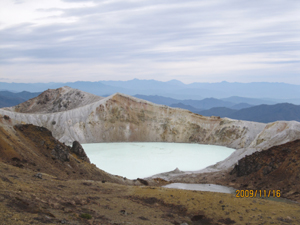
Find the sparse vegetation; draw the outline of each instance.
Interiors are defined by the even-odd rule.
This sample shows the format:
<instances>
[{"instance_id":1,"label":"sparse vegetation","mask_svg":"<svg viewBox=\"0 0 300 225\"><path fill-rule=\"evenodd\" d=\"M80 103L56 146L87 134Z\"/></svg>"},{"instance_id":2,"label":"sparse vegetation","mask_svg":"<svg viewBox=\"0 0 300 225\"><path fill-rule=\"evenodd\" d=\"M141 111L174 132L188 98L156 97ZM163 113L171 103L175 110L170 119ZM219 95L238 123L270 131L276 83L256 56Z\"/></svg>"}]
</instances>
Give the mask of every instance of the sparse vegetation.
<instances>
[{"instance_id":1,"label":"sparse vegetation","mask_svg":"<svg viewBox=\"0 0 300 225\"><path fill-rule=\"evenodd\" d=\"M82 213L80 216L81 218L88 219L92 219L92 216L90 214L86 213Z\"/></svg>"}]
</instances>

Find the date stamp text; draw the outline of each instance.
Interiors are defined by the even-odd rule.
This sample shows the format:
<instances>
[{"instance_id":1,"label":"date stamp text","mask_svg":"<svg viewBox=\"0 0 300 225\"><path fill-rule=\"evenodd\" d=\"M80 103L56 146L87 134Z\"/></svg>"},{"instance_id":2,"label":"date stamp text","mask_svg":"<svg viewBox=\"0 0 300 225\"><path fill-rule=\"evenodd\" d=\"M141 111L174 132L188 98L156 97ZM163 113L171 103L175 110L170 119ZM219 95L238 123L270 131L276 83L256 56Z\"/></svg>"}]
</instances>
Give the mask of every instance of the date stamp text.
<instances>
[{"instance_id":1,"label":"date stamp text","mask_svg":"<svg viewBox=\"0 0 300 225\"><path fill-rule=\"evenodd\" d=\"M281 196L280 191L281 190L236 190L236 197L239 198L247 198L264 197L275 197L279 198Z\"/></svg>"}]
</instances>

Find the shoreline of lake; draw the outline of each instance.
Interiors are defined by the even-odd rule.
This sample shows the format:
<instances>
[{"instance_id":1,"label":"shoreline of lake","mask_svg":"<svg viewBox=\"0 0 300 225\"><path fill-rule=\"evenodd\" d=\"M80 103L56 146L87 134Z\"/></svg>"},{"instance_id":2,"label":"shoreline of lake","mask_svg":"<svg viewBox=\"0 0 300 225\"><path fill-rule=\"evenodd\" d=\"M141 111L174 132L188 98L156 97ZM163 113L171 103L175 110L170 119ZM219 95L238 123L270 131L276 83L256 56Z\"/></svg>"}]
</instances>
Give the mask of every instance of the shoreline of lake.
<instances>
[{"instance_id":1,"label":"shoreline of lake","mask_svg":"<svg viewBox=\"0 0 300 225\"><path fill-rule=\"evenodd\" d=\"M98 143L82 144L82 145L91 161L93 163L99 168L109 173L125 177L131 179L143 178L150 177L156 174L165 173L172 171L176 168L178 168L182 171L197 171L205 168L225 159L236 150L222 146L208 145L193 143L177 143L155 142L115 142L113 143Z\"/></svg>"}]
</instances>

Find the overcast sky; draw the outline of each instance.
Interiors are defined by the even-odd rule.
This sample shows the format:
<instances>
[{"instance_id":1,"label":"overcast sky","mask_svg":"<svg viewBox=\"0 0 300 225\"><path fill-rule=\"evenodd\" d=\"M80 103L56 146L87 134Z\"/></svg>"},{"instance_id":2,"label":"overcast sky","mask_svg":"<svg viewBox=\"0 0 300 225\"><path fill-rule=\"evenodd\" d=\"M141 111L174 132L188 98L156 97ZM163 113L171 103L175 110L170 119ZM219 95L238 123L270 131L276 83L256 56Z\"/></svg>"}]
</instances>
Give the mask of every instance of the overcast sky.
<instances>
[{"instance_id":1,"label":"overcast sky","mask_svg":"<svg viewBox=\"0 0 300 225\"><path fill-rule=\"evenodd\" d=\"M300 0L262 0L258 1L242 0L128 0L94 0L90 1L82 0L0 0L0 82L54 82L111 80L150 79L165 81L176 79L185 83L200 82L258 82L262 81L300 84Z\"/></svg>"}]
</instances>

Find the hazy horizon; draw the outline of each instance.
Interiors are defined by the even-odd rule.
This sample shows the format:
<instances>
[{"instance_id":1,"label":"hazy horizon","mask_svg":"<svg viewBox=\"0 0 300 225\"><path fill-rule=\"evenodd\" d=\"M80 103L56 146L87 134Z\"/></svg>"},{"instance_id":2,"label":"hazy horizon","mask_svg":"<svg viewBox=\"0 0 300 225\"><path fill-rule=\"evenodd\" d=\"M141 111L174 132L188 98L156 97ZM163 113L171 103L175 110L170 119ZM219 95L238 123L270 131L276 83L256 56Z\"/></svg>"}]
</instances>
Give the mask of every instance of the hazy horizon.
<instances>
[{"instance_id":1,"label":"hazy horizon","mask_svg":"<svg viewBox=\"0 0 300 225\"><path fill-rule=\"evenodd\" d=\"M56 82L52 81L48 82L10 82L0 81L0 83L14 83L19 84L17 83L31 84L35 84L42 83L40 84L59 83L66 83L85 82L101 82L105 81L106 82L113 81L118 82L116 81L121 81L123 82L136 80L145 81L154 81L163 82L178 81L186 85L194 83L205 83L209 84L224 83L239 83L243 84L258 83L268 83L287 84L296 85L300 85L300 84L291 83L285 82L281 82L263 81L243 82L238 82L234 81L230 82L225 80L217 82L194 82L186 83L180 80L174 79L169 80L165 81L158 80L154 79L144 79L132 78L134 79L122 80L116 80L118 79L112 80L97 80L93 81L85 80L67 81L63 82Z\"/></svg>"}]
</instances>

